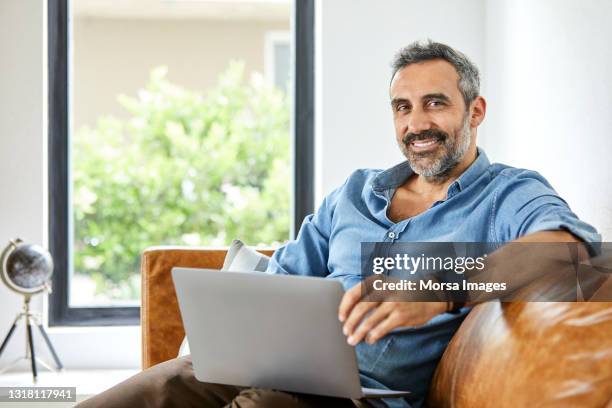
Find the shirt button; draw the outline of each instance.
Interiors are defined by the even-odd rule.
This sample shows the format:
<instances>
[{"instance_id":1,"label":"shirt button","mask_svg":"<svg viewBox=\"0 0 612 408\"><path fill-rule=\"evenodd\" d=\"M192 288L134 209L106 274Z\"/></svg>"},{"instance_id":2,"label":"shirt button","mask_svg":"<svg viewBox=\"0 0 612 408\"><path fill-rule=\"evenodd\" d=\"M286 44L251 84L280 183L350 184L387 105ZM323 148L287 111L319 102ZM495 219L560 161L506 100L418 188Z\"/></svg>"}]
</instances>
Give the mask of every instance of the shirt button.
<instances>
[{"instance_id":1,"label":"shirt button","mask_svg":"<svg viewBox=\"0 0 612 408\"><path fill-rule=\"evenodd\" d=\"M397 236L396 235L393 231L389 232L388 233L388 238L393 239Z\"/></svg>"}]
</instances>

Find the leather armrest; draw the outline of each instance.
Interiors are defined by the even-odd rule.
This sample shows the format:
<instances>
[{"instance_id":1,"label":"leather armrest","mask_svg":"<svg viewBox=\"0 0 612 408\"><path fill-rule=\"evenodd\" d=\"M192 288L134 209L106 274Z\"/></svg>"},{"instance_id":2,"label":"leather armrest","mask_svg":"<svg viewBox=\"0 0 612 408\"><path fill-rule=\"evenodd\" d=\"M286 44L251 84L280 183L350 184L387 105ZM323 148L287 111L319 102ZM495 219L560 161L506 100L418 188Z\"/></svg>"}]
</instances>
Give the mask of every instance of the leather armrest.
<instances>
[{"instance_id":1,"label":"leather armrest","mask_svg":"<svg viewBox=\"0 0 612 408\"><path fill-rule=\"evenodd\" d=\"M142 356L142 365L144 369L159 363L176 357L185 334L171 273L172 268L176 266L215 269L221 269L227 252L227 248L180 247L175 246L161 246L147 249L143 252L141 266L142 291L141 304ZM273 250L259 250L264 254L271 255Z\"/></svg>"}]
</instances>

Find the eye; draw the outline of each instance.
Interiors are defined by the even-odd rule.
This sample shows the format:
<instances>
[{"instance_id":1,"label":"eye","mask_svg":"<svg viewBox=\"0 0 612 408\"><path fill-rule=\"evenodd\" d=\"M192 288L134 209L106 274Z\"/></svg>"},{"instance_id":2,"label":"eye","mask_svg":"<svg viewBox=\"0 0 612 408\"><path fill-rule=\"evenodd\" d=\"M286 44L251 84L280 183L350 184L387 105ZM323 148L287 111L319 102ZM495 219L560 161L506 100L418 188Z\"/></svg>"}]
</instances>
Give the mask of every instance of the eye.
<instances>
[{"instance_id":1,"label":"eye","mask_svg":"<svg viewBox=\"0 0 612 408\"><path fill-rule=\"evenodd\" d=\"M440 107L445 105L445 103L439 100L432 100L427 103L427 106L432 107Z\"/></svg>"},{"instance_id":2,"label":"eye","mask_svg":"<svg viewBox=\"0 0 612 408\"><path fill-rule=\"evenodd\" d=\"M409 110L409 106L406 104L399 104L396 106L396 110L399 112L401 112Z\"/></svg>"}]
</instances>

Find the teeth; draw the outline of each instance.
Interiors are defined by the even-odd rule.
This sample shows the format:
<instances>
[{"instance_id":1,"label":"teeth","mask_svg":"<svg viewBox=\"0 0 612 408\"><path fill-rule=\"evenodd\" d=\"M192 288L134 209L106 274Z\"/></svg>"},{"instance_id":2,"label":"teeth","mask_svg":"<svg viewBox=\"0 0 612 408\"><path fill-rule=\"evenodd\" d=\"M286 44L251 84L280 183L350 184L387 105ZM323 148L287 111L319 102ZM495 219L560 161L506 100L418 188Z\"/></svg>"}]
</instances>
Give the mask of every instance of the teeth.
<instances>
[{"instance_id":1,"label":"teeth","mask_svg":"<svg viewBox=\"0 0 612 408\"><path fill-rule=\"evenodd\" d=\"M413 144L414 146L419 147L426 147L432 145L437 141L433 140L430 140L428 141L414 141Z\"/></svg>"}]
</instances>

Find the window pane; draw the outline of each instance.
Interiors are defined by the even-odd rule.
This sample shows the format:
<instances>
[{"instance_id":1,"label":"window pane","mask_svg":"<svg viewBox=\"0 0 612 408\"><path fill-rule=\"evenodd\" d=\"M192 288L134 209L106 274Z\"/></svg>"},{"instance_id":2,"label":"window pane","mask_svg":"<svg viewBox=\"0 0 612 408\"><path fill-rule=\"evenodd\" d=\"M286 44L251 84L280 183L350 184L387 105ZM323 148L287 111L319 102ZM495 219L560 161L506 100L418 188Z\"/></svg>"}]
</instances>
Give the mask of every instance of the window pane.
<instances>
[{"instance_id":1,"label":"window pane","mask_svg":"<svg viewBox=\"0 0 612 408\"><path fill-rule=\"evenodd\" d=\"M289 93L286 88L290 54L288 44L277 44L274 53L274 81L265 80L266 37L272 32L288 35L291 5L289 1L173 1L78 0L72 3L71 201L73 218L72 271L70 282L70 306L138 305L140 297L139 262L143 248L155 245L228 245L235 237L253 245L276 245L289 239L291 189Z\"/></svg>"},{"instance_id":2,"label":"window pane","mask_svg":"<svg viewBox=\"0 0 612 408\"><path fill-rule=\"evenodd\" d=\"M281 89L287 89L289 76L290 66L290 49L288 43L279 43L275 45L274 52L275 52L274 56L275 70L274 84Z\"/></svg>"}]
</instances>

